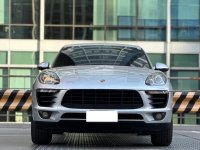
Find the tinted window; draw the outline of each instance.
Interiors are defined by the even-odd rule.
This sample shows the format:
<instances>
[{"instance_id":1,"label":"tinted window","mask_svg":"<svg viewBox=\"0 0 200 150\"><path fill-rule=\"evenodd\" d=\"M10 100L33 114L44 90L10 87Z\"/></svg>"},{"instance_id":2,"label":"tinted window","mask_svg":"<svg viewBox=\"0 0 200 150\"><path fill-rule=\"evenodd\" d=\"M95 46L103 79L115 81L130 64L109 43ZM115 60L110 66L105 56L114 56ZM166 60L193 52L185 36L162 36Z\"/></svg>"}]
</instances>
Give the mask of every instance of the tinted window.
<instances>
[{"instance_id":1,"label":"tinted window","mask_svg":"<svg viewBox=\"0 0 200 150\"><path fill-rule=\"evenodd\" d=\"M143 67L150 68L150 66L145 54L144 51L139 49L135 47L115 46L109 45L95 45L87 46L83 45L85 46L80 46L68 47L61 50L56 59L53 65L53 67L69 66L76 65L109 65L128 66Z\"/></svg>"}]
</instances>

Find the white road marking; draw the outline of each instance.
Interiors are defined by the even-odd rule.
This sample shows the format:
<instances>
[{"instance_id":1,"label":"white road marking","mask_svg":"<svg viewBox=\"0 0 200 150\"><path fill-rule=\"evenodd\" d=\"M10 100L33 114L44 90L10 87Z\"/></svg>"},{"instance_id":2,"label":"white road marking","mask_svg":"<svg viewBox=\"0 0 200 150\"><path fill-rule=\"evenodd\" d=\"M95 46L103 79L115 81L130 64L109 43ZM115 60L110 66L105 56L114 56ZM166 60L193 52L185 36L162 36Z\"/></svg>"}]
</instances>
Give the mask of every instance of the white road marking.
<instances>
[{"instance_id":1,"label":"white road marking","mask_svg":"<svg viewBox=\"0 0 200 150\"><path fill-rule=\"evenodd\" d=\"M200 131L190 131L194 133L200 134Z\"/></svg>"},{"instance_id":2,"label":"white road marking","mask_svg":"<svg viewBox=\"0 0 200 150\"><path fill-rule=\"evenodd\" d=\"M11 135L13 134L9 135L0 135L1 138L1 136L5 137L5 136L7 137L12 136L16 136L14 137L19 136L31 136L29 135L18 135L20 134L16 135Z\"/></svg>"},{"instance_id":3,"label":"white road marking","mask_svg":"<svg viewBox=\"0 0 200 150\"><path fill-rule=\"evenodd\" d=\"M200 131L188 131L178 130L180 131L176 130L173 132L185 133L192 132L196 133L200 133Z\"/></svg>"}]
</instances>

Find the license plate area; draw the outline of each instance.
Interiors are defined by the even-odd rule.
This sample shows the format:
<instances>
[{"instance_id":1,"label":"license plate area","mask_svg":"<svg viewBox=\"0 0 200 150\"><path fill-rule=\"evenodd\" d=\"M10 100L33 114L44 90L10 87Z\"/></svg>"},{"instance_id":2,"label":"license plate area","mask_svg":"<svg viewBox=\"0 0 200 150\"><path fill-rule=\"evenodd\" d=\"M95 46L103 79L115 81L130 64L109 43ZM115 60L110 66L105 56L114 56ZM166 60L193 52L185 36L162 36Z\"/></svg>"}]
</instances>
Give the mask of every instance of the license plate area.
<instances>
[{"instance_id":1,"label":"license plate area","mask_svg":"<svg viewBox=\"0 0 200 150\"><path fill-rule=\"evenodd\" d=\"M86 114L86 122L118 122L118 112L116 111L87 111Z\"/></svg>"}]
</instances>

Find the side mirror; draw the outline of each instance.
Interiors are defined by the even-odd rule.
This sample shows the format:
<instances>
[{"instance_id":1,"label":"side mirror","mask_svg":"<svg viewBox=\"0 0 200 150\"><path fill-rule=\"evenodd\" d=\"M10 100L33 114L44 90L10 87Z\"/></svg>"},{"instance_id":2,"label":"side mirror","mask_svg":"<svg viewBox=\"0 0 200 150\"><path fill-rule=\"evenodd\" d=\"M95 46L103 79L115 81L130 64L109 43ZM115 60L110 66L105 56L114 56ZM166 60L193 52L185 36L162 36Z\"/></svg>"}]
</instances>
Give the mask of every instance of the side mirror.
<instances>
[{"instance_id":1,"label":"side mirror","mask_svg":"<svg viewBox=\"0 0 200 150\"><path fill-rule=\"evenodd\" d=\"M155 70L159 70L163 72L167 72L169 69L169 68L166 64L160 63L156 63L155 68Z\"/></svg>"},{"instance_id":2,"label":"side mirror","mask_svg":"<svg viewBox=\"0 0 200 150\"><path fill-rule=\"evenodd\" d=\"M39 64L38 64L37 68L40 70L49 69L50 67L49 66L49 62L45 61L46 62L43 62Z\"/></svg>"}]
</instances>

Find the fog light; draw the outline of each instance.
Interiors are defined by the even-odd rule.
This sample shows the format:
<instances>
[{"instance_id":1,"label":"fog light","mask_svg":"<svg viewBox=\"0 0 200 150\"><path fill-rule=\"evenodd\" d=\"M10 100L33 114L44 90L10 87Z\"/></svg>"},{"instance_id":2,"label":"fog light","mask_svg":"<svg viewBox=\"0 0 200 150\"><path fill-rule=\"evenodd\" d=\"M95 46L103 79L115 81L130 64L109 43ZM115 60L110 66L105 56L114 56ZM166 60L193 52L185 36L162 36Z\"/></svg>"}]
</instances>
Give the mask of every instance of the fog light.
<instances>
[{"instance_id":1,"label":"fog light","mask_svg":"<svg viewBox=\"0 0 200 150\"><path fill-rule=\"evenodd\" d=\"M49 119L51 115L51 112L45 111L39 111L40 117L44 119Z\"/></svg>"},{"instance_id":2,"label":"fog light","mask_svg":"<svg viewBox=\"0 0 200 150\"><path fill-rule=\"evenodd\" d=\"M156 112L158 113L153 113L153 116L155 120L161 120L165 117L166 113L162 112Z\"/></svg>"}]
</instances>

